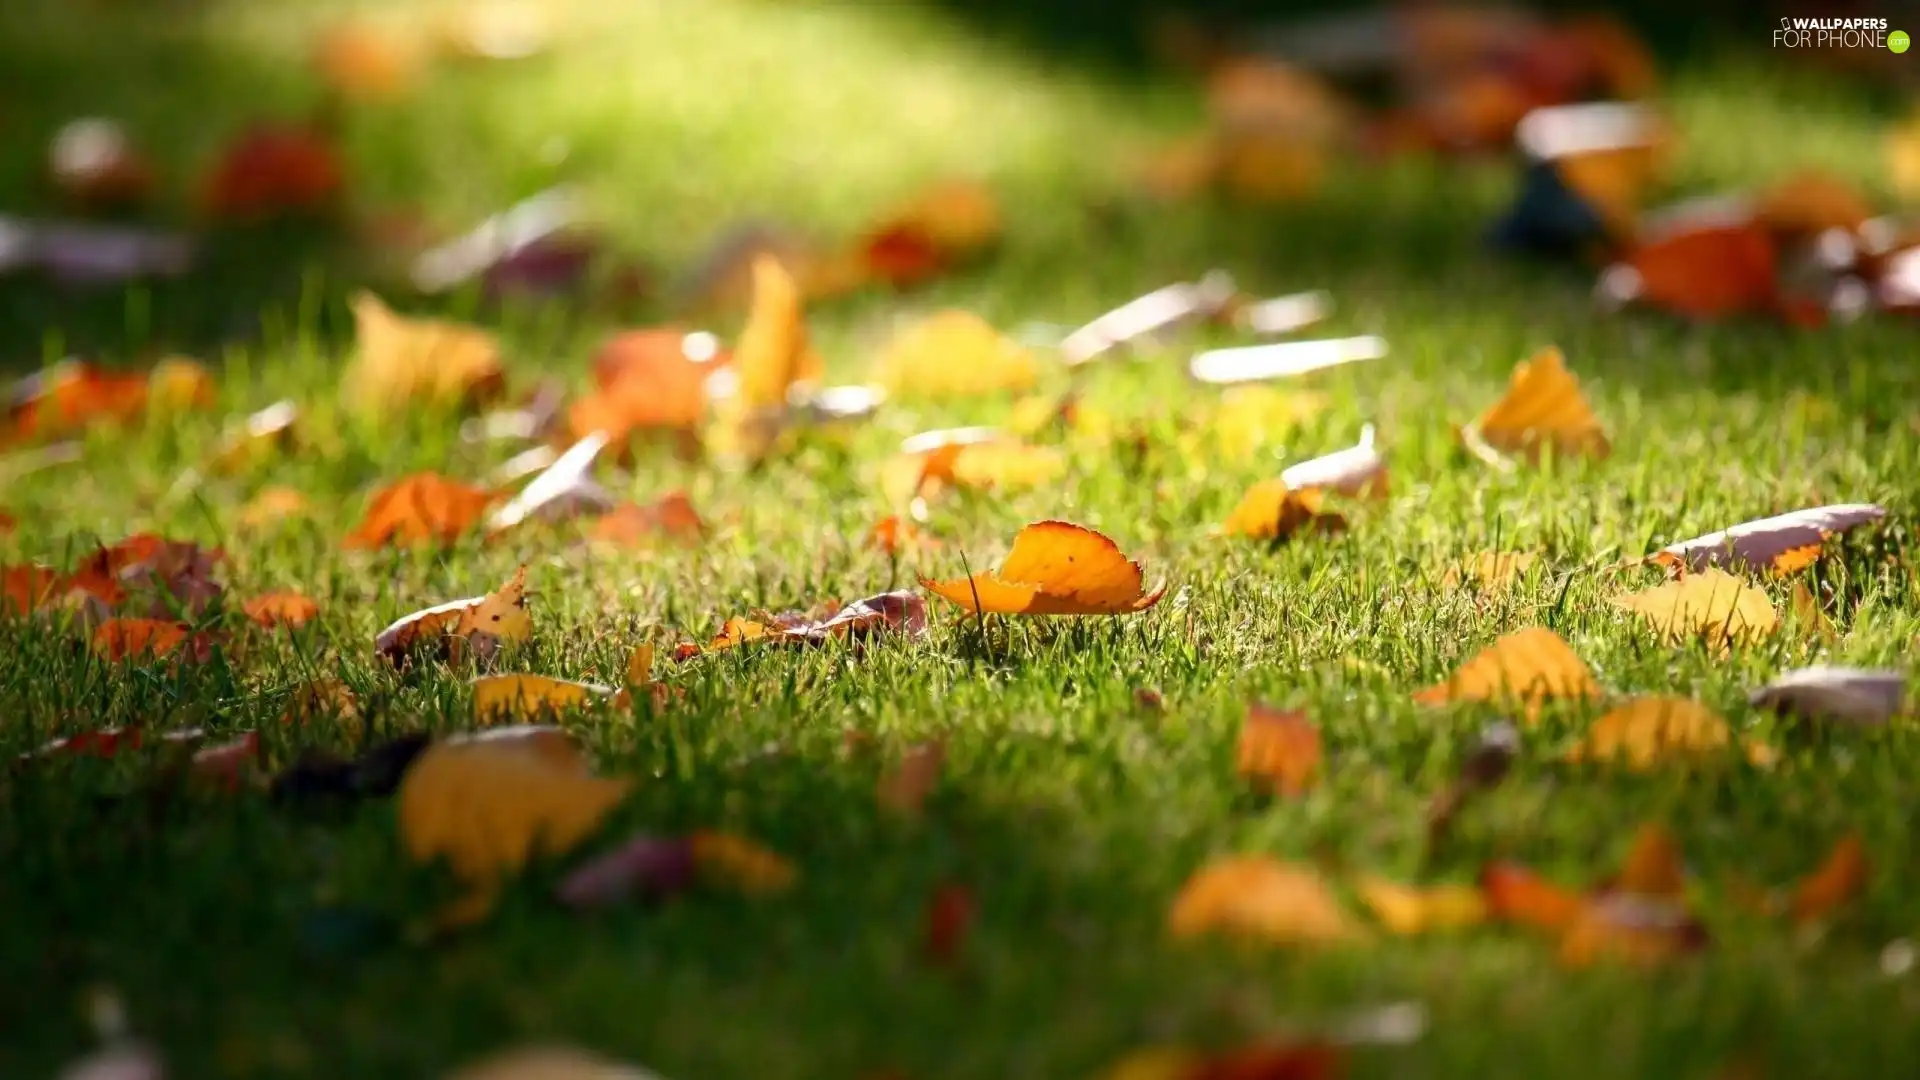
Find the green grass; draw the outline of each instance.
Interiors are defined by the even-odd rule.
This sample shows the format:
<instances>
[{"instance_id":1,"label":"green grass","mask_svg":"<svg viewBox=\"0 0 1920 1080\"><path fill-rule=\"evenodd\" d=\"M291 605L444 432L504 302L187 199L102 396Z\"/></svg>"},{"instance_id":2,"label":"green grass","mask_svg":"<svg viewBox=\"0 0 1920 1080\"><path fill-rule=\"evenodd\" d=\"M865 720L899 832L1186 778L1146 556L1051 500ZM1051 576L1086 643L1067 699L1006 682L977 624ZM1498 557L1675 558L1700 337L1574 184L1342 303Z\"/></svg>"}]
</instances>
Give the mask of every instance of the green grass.
<instances>
[{"instance_id":1,"label":"green grass","mask_svg":"<svg viewBox=\"0 0 1920 1080\"><path fill-rule=\"evenodd\" d=\"M1339 305L1328 332L1382 332L1393 355L1316 381L1332 408L1247 458L1182 455L1175 444L1213 396L1180 379L1185 348L1095 372L1090 398L1150 434L1142 462L1073 441L1066 483L937 507L943 550L898 567L858 543L883 508L874 471L904 434L1004 416L1005 403L898 405L844 438L813 437L749 476L643 453L616 487L640 499L683 485L717 529L703 547L603 558L551 532L435 552L343 553L339 541L375 486L418 468L477 478L517 448L462 446L450 419L416 416L384 428L337 405L345 274L234 240L216 274L134 297L0 290L0 324L18 367L78 346L116 362L183 347L225 362L220 413L88 440L83 463L6 479L0 506L21 518L5 559L69 562L94 542L144 529L226 546L228 597L296 587L325 605L318 625L205 667L116 668L90 658L76 634L18 622L0 626L0 755L108 724L263 731L276 754L302 737L278 724L286 694L307 677L337 673L377 706L377 731L469 725L462 673L398 679L371 655L375 631L405 612L488 588L528 562L538 631L512 668L614 683L635 640L704 638L727 616L855 597L995 561L1021 523L1060 516L1103 529L1175 588L1150 614L1115 620L974 621L938 606L929 638L852 651L736 651L677 668L674 707L577 723L605 770L642 778L597 848L629 831L725 827L761 839L802 866L801 887L776 900L700 894L663 908L575 918L545 899L559 866L537 866L484 929L438 944L412 934L451 886L402 856L389 804L314 818L254 799L110 800L136 782L127 769L87 763L17 771L0 800L0 1075L41 1077L87 1046L82 991L111 984L181 1076L427 1076L520 1038L567 1038L678 1077L1083 1077L1132 1046L1308 1034L1374 1004L1421 1002L1430 1024L1413 1046L1355 1050L1355 1076L1709 1076L1735 1055L1758 1057L1773 1076L1899 1075L1920 1059L1915 982L1881 975L1879 949L1917 928L1913 728L1798 737L1745 706L1747 688L1814 659L1912 669L1920 606L1909 558L1920 444L1911 328L1883 321L1806 333L1751 323L1701 328L1592 310L1585 277L1496 262L1477 243L1510 180L1497 165L1352 167L1311 204L1260 211L1143 207L1121 200L1115 153L1200 115L1183 87L1066 65L971 37L965 24L909 8L706 0L699 4L580 5L554 56L525 65L446 75L410 104L351 113L345 131L360 206L424 205L458 225L560 177L581 180L619 243L672 266L745 211L845 231L930 178L977 173L1005 194L1011 227L997 260L917 294L822 306L812 327L835 375L858 379L893 319L954 303L1006 325L1076 322L1138 292L1219 264L1260 293L1327 287ZM1545 943L1499 928L1324 954L1176 945L1163 932L1168 898L1210 853L1262 851L1399 876L1468 882L1489 857L1517 857L1568 883L1601 878L1647 820L1671 825L1696 871L1713 946L1657 974L1562 971ZM297 59L312 6L115 7L116 35L45 2L0 40L0 188L15 206L48 205L31 175L50 125L82 111L120 115L180 169L201 161L239 119L311 103ZM1488 714L1417 709L1407 698L1502 632L1542 622L1563 634L1615 692L1693 694L1790 752L1770 773L1730 765L1633 777L1556 764L1590 713L1549 716L1507 783L1464 814L1456 841L1426 866L1423 813ZM1843 545L1817 572L1844 636L1832 647L1784 636L1722 658L1663 645L1607 600L1630 583L1595 568L1662 543L1804 504L1881 500L1893 522ZM1798 164L1824 164L1877 183L1873 104L1853 88L1783 71L1767 57L1701 58L1673 80L1688 191L1750 184ZM1497 476L1456 451L1448 429L1499 393L1512 363L1548 341L1563 346L1614 436L1614 458ZM1389 448L1393 497L1358 509L1352 533L1267 549L1208 536L1245 487L1293 461L1347 445L1371 421ZM1870 890L1817 942L1741 912L1729 880L1791 881L1850 829L1863 834L1875 868ZM1237 725L1252 698L1306 707L1324 730L1326 781L1297 801L1252 800L1232 775ZM311 444L244 477L180 487L232 416L289 395L301 403ZM577 384L611 317L512 310L495 317L519 382L552 373ZM949 768L918 827L889 820L872 805L879 761L848 757L849 729L891 746L944 735ZM958 972L931 971L917 958L924 901L945 880L968 884L981 910ZM1439 588L1448 561L1494 547L1543 552L1542 573L1489 602ZM268 483L309 492L317 518L262 537L237 530L239 507ZM1345 657L1376 663L1387 677L1343 674ZM1135 708L1144 687L1165 695L1164 715Z\"/></svg>"}]
</instances>

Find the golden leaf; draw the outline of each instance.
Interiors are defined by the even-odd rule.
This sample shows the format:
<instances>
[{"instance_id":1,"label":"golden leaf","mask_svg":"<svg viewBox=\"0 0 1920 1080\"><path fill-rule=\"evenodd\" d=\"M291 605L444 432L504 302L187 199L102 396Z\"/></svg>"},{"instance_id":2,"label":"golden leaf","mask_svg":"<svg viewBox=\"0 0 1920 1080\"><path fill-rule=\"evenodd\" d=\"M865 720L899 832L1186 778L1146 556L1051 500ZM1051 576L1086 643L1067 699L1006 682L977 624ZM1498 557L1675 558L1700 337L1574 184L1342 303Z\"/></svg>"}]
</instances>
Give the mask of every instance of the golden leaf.
<instances>
[{"instance_id":1,"label":"golden leaf","mask_svg":"<svg viewBox=\"0 0 1920 1080\"><path fill-rule=\"evenodd\" d=\"M1459 588L1468 581L1476 582L1480 588L1489 591L1500 591L1508 589L1524 578L1538 559L1537 554L1520 552L1487 552L1469 556L1449 568L1442 582L1442 588L1451 591Z\"/></svg>"},{"instance_id":2,"label":"golden leaf","mask_svg":"<svg viewBox=\"0 0 1920 1080\"><path fill-rule=\"evenodd\" d=\"M1292 490L1283 479L1270 479L1255 484L1247 491L1217 532L1223 535L1236 535L1262 539L1285 539L1302 530L1312 531L1339 532L1347 526L1342 515L1322 511L1323 499L1320 489Z\"/></svg>"},{"instance_id":3,"label":"golden leaf","mask_svg":"<svg viewBox=\"0 0 1920 1080\"><path fill-rule=\"evenodd\" d=\"M1527 720L1536 720L1546 700L1560 698L1582 699L1599 697L1601 691L1590 670L1559 635L1543 627L1532 627L1506 635L1462 665L1448 681L1414 695L1417 702L1429 705L1466 701L1524 704Z\"/></svg>"},{"instance_id":4,"label":"golden leaf","mask_svg":"<svg viewBox=\"0 0 1920 1080\"><path fill-rule=\"evenodd\" d=\"M1030 389L1037 377L1037 363L1031 351L1002 335L981 317L962 310L944 310L900 331L882 353L876 379L891 392L905 396L944 398Z\"/></svg>"},{"instance_id":5,"label":"golden leaf","mask_svg":"<svg viewBox=\"0 0 1920 1080\"><path fill-rule=\"evenodd\" d=\"M1736 642L1748 642L1772 633L1780 622L1766 593L1715 567L1651 589L1618 598L1615 604L1642 615L1665 641L1676 644L1698 638L1723 651Z\"/></svg>"},{"instance_id":6,"label":"golden leaf","mask_svg":"<svg viewBox=\"0 0 1920 1080\"><path fill-rule=\"evenodd\" d=\"M1199 868L1182 887L1169 911L1169 928L1174 937L1185 938L1214 933L1275 944L1323 945L1357 941L1367 936L1350 918L1320 875L1310 868L1258 855L1221 857Z\"/></svg>"},{"instance_id":7,"label":"golden leaf","mask_svg":"<svg viewBox=\"0 0 1920 1080\"><path fill-rule=\"evenodd\" d=\"M1632 699L1597 719L1580 744L1568 753L1568 761L1583 763L1618 763L1644 772L1666 762L1720 753L1732 744L1731 732L1724 719L1700 702L1678 697L1646 696ZM1747 754L1756 766L1771 762L1772 751L1758 743L1748 746Z\"/></svg>"},{"instance_id":8,"label":"golden leaf","mask_svg":"<svg viewBox=\"0 0 1920 1080\"><path fill-rule=\"evenodd\" d=\"M1560 453L1605 457L1611 449L1603 430L1558 349L1549 346L1515 367L1506 395L1480 415L1468 429L1478 440L1497 451L1536 457L1545 445L1552 445Z\"/></svg>"},{"instance_id":9,"label":"golden leaf","mask_svg":"<svg viewBox=\"0 0 1920 1080\"><path fill-rule=\"evenodd\" d=\"M506 386L497 343L491 334L471 326L435 319L410 319L396 314L372 293L361 291L352 300L359 351L343 378L350 405L372 412L384 412L419 403L440 407L478 405L498 395Z\"/></svg>"},{"instance_id":10,"label":"golden leaf","mask_svg":"<svg viewBox=\"0 0 1920 1080\"><path fill-rule=\"evenodd\" d=\"M1357 894L1379 922L1393 933L1404 936L1465 928L1485 922L1488 917L1487 902L1480 890L1471 886L1448 884L1424 887L1405 885L1377 876L1369 876L1356 883Z\"/></svg>"}]
</instances>

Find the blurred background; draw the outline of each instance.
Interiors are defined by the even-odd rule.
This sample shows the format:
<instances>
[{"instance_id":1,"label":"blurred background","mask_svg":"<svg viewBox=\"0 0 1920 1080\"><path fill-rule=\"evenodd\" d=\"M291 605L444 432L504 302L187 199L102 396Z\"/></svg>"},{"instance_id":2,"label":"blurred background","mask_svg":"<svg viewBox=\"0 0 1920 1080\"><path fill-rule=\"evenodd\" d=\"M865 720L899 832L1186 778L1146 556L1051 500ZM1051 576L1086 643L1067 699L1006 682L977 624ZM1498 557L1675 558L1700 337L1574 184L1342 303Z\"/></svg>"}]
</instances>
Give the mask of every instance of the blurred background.
<instances>
[{"instance_id":1,"label":"blurred background","mask_svg":"<svg viewBox=\"0 0 1920 1080\"><path fill-rule=\"evenodd\" d=\"M755 244L835 246L884 226L877 216L942 183L978 184L1000 212L993 257L935 275L872 267L821 271L817 297L856 313L911 289L997 310L1038 282L1084 281L1085 303L1062 295L1063 320L1218 262L1279 287L1338 285L1378 298L1451 284L1528 295L1540 271L1489 258L1488 233L1522 190L1528 156L1513 134L1529 109L1592 100L1638 101L1665 125L1659 168L1599 180L1613 235L1594 238L1614 254L1633 243L1640 210L1691 196L1753 191L1811 170L1845 185L1876 215L1898 210L1902 194L1889 140L1905 116L1919 59L1884 48L1776 48L1771 35L1785 17L1900 17L1912 4L1842 2L1342 5L1218 0L921 0L886 4L789 0L551 0L250 3L239 0L9 0L0 39L0 363L17 372L77 352L111 365L346 334L345 294L363 282L396 299L528 327L582 319L620 325L728 308L719 285ZM486 265L525 244L507 240L439 252L441 272L421 277L419 259L513 206L561 186L567 193L508 224L544 244L486 281ZM1580 303L1607 255L1581 249L1560 271Z\"/></svg>"}]
</instances>

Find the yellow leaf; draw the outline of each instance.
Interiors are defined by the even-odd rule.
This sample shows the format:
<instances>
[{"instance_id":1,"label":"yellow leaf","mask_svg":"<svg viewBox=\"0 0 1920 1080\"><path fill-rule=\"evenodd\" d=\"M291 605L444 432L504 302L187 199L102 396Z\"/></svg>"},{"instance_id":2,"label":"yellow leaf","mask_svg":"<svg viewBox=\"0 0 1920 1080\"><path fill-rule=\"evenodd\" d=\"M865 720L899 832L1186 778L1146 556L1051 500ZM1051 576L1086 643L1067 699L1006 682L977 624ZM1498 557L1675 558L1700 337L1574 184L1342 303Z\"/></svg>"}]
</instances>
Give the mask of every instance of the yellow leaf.
<instances>
[{"instance_id":1,"label":"yellow leaf","mask_svg":"<svg viewBox=\"0 0 1920 1080\"><path fill-rule=\"evenodd\" d=\"M697 831L690 836L689 841L695 863L703 871L749 894L770 895L790 890L797 880L798 871L791 862L751 840L726 833L711 831Z\"/></svg>"},{"instance_id":2,"label":"yellow leaf","mask_svg":"<svg viewBox=\"0 0 1920 1080\"><path fill-rule=\"evenodd\" d=\"M583 707L594 701L610 699L614 693L612 688L530 674L505 674L478 678L471 683L475 716L491 721L504 718L529 719Z\"/></svg>"},{"instance_id":3,"label":"yellow leaf","mask_svg":"<svg viewBox=\"0 0 1920 1080\"><path fill-rule=\"evenodd\" d=\"M1487 902L1480 890L1472 886L1447 884L1425 887L1409 886L1376 876L1368 876L1355 884L1359 897L1381 924L1397 935L1410 936L1428 932L1453 930L1480 924L1488 918Z\"/></svg>"},{"instance_id":4,"label":"yellow leaf","mask_svg":"<svg viewBox=\"0 0 1920 1080\"><path fill-rule=\"evenodd\" d=\"M1601 691L1590 670L1559 635L1543 627L1532 627L1506 635L1462 665L1448 681L1414 695L1418 703L1432 705L1464 701L1483 701L1524 705L1527 720L1536 720L1546 700L1560 698L1582 699L1599 697Z\"/></svg>"},{"instance_id":5,"label":"yellow leaf","mask_svg":"<svg viewBox=\"0 0 1920 1080\"><path fill-rule=\"evenodd\" d=\"M1043 521L1022 528L999 570L976 572L969 578L940 581L921 578L922 586L971 612L1041 615L1130 614L1152 607L1163 596L1165 585L1146 592L1139 563L1128 560L1112 540L1089 528L1062 521Z\"/></svg>"},{"instance_id":6,"label":"yellow leaf","mask_svg":"<svg viewBox=\"0 0 1920 1080\"><path fill-rule=\"evenodd\" d=\"M1778 616L1765 592L1715 567L1657 587L1618 598L1616 604L1641 614L1666 641L1677 644L1698 638L1723 651L1736 642L1750 642L1773 632L1779 624Z\"/></svg>"},{"instance_id":7,"label":"yellow leaf","mask_svg":"<svg viewBox=\"0 0 1920 1080\"><path fill-rule=\"evenodd\" d=\"M1320 489L1293 490L1281 479L1270 479L1255 484L1247 491L1217 532L1223 535L1235 535L1263 539L1284 539L1303 529L1336 532L1345 528L1346 521L1340 514L1322 512L1323 499Z\"/></svg>"},{"instance_id":8,"label":"yellow leaf","mask_svg":"<svg viewBox=\"0 0 1920 1080\"><path fill-rule=\"evenodd\" d=\"M351 299L359 351L342 378L350 405L371 412L387 412L413 404L444 406L481 404L504 390L505 378L495 337L477 328L439 319L409 319L396 314L372 293L363 291Z\"/></svg>"},{"instance_id":9,"label":"yellow leaf","mask_svg":"<svg viewBox=\"0 0 1920 1080\"><path fill-rule=\"evenodd\" d=\"M1525 577L1538 559L1536 554L1519 552L1487 552L1467 557L1448 569L1442 583L1442 589L1455 590L1468 581L1476 582L1483 590L1500 591L1508 589Z\"/></svg>"},{"instance_id":10,"label":"yellow leaf","mask_svg":"<svg viewBox=\"0 0 1920 1080\"><path fill-rule=\"evenodd\" d=\"M1035 446L1011 440L1003 440L962 447L947 463L947 477L958 487L974 489L1006 489L1035 487L1057 479L1066 472L1067 462L1061 452L1052 448Z\"/></svg>"},{"instance_id":11,"label":"yellow leaf","mask_svg":"<svg viewBox=\"0 0 1920 1080\"><path fill-rule=\"evenodd\" d=\"M1827 539L1886 516L1886 508L1871 503L1813 507L1748 522L1670 545L1649 556L1647 560L1675 572L1706 569L1716 566L1769 571L1778 574L1791 574L1818 561Z\"/></svg>"},{"instance_id":12,"label":"yellow leaf","mask_svg":"<svg viewBox=\"0 0 1920 1080\"><path fill-rule=\"evenodd\" d=\"M800 293L791 275L776 257L761 254L753 262L753 300L748 319L732 358L738 377L738 399L749 411L785 408L792 385L820 375L820 359L809 347Z\"/></svg>"},{"instance_id":13,"label":"yellow leaf","mask_svg":"<svg viewBox=\"0 0 1920 1080\"><path fill-rule=\"evenodd\" d=\"M1310 868L1258 855L1221 857L1198 869L1181 889L1169 911L1169 928L1174 937L1187 938L1213 933L1276 944L1324 945L1362 940L1366 935L1350 918L1320 875Z\"/></svg>"},{"instance_id":14,"label":"yellow leaf","mask_svg":"<svg viewBox=\"0 0 1920 1080\"><path fill-rule=\"evenodd\" d=\"M1577 380L1567 368L1560 350L1549 346L1515 367L1506 396L1487 409L1468 429L1478 440L1497 451L1536 457L1545 445L1552 445L1560 453L1606 457L1611 448L1598 420L1581 391Z\"/></svg>"},{"instance_id":15,"label":"yellow leaf","mask_svg":"<svg viewBox=\"0 0 1920 1080\"><path fill-rule=\"evenodd\" d=\"M1667 762L1723 752L1732 742L1731 732L1724 719L1700 702L1677 697L1645 696L1629 700L1596 720L1584 738L1567 756L1570 761L1586 763L1619 763L1642 772ZM1757 764L1764 764L1771 752L1757 746L1748 752Z\"/></svg>"},{"instance_id":16,"label":"yellow leaf","mask_svg":"<svg viewBox=\"0 0 1920 1080\"><path fill-rule=\"evenodd\" d=\"M445 740L428 747L409 768L398 791L398 815L402 839L410 857L423 864L441 858L472 891L458 913L467 920L485 916L502 880L522 869L533 858L565 854L589 836L632 788L629 780L594 777L581 764L566 765L523 740Z\"/></svg>"},{"instance_id":17,"label":"yellow leaf","mask_svg":"<svg viewBox=\"0 0 1920 1080\"><path fill-rule=\"evenodd\" d=\"M277 526L304 516L308 509L308 501L305 495L296 489L285 487L271 487L263 490L243 508L240 514L240 525L251 530L259 530Z\"/></svg>"},{"instance_id":18,"label":"yellow leaf","mask_svg":"<svg viewBox=\"0 0 1920 1080\"><path fill-rule=\"evenodd\" d=\"M1325 394L1311 391L1286 392L1269 386L1243 385L1227 388L1222 394L1218 406L1197 432L1214 440L1220 454L1227 460L1237 460L1251 455L1306 421L1324 412L1330 402Z\"/></svg>"},{"instance_id":19,"label":"yellow leaf","mask_svg":"<svg viewBox=\"0 0 1920 1080\"><path fill-rule=\"evenodd\" d=\"M979 316L960 310L947 309L899 332L881 355L877 380L895 394L935 398L954 397L1029 389L1037 379L1037 363L1031 351L1003 336Z\"/></svg>"},{"instance_id":20,"label":"yellow leaf","mask_svg":"<svg viewBox=\"0 0 1920 1080\"><path fill-rule=\"evenodd\" d=\"M501 643L525 640L531 634L531 619L525 609L525 566L498 590L481 597L453 601L404 616L376 636L376 653L398 664L408 658L419 646L439 646L451 660L470 648L485 656L497 651Z\"/></svg>"},{"instance_id":21,"label":"yellow leaf","mask_svg":"<svg viewBox=\"0 0 1920 1080\"><path fill-rule=\"evenodd\" d=\"M1836 628L1822 610L1818 601L1803 581L1796 581L1790 594L1790 605L1794 624L1805 636L1828 642L1837 641L1838 634Z\"/></svg>"}]
</instances>

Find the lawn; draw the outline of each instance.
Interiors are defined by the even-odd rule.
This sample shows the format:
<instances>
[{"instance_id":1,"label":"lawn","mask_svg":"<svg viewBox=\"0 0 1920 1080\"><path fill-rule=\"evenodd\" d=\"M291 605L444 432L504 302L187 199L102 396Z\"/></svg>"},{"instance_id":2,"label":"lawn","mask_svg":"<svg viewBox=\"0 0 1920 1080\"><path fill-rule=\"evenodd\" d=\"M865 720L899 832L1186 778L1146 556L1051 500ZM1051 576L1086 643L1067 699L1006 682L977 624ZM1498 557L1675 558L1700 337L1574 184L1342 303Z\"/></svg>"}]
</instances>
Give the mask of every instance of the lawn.
<instances>
[{"instance_id":1,"label":"lawn","mask_svg":"<svg viewBox=\"0 0 1920 1080\"><path fill-rule=\"evenodd\" d=\"M573 3L547 57L439 76L404 103L353 108L342 120L353 203L470 222L560 179L580 184L613 245L674 268L733 220L759 216L844 234L933 180L974 175L1004 199L1007 237L992 259L916 290L816 304L808 325L835 381L859 381L897 320L955 305L1007 328L1075 325L1138 293L1221 266L1257 295L1328 289L1336 308L1317 335L1382 334L1388 356L1310 378L1326 407L1247 446L1207 429L1219 392L1184 378L1192 348L1247 340L1223 328L1088 370L1084 398L1140 438L1140 453L1073 433L1053 437L1072 464L1061 482L937 501L928 526L943 546L895 560L862 544L887 509L877 470L905 435L1008 418L1008 398L892 403L849 431L808 433L748 473L687 461L651 444L601 478L627 499L684 490L712 528L698 545L596 552L563 527L432 548L348 552L341 542L379 486L421 469L478 481L523 445L463 443L458 418L419 409L385 421L341 404L352 272L327 239L237 237L183 282L84 295L0 282L0 345L14 374L78 349L118 367L186 351L218 366L218 409L87 435L79 463L28 470L23 450L0 459L5 561L71 565L96 544L143 531L223 547L227 605L274 588L307 593L323 614L297 632L246 632L209 664L106 663L57 620L0 621L0 754L109 726L261 733L276 761L310 741L348 749L350 732L283 725L289 695L316 677L344 679L365 704L371 737L473 727L467 671L432 666L401 675L374 655L375 633L405 613L489 590L527 565L534 633L506 668L618 684L635 643L658 643L667 702L564 716L607 774L639 780L584 852L639 831L722 829L758 840L800 868L795 888L766 898L713 889L582 917L550 899L572 859L535 861L480 927L429 934L450 878L407 859L389 799L317 811L247 793L153 797L140 759L34 761L0 788L0 1076L45 1077L92 1046L87 995L109 986L176 1076L430 1077L521 1040L566 1040L674 1077L1088 1077L1140 1046L1218 1047L1337 1034L1380 1007L1412 1002L1425 1016L1417 1039L1348 1050L1353 1077L1656 1076L1895 1076L1920 1066L1920 982L1882 952L1919 929L1914 726L1806 731L1747 705L1750 688L1814 661L1914 670L1920 599L1911 562L1920 407L1912 325L1887 317L1813 330L1596 310L1589 272L1500 261L1480 239L1514 183L1502 162L1350 164L1306 202L1258 209L1140 203L1118 161L1136 146L1199 124L1201 100L1178 78L1033 50L934 7L732 1ZM1708 947L1656 968L1565 968L1540 936L1502 925L1325 950L1170 940L1168 905L1210 856L1262 852L1319 866L1328 878L1472 883L1489 860L1514 859L1570 886L1607 877L1643 822L1665 824L1683 848ZM322 5L42 3L0 36L0 196L11 211L50 210L38 173L51 127L88 112L121 117L183 181L239 123L312 103L302 52ZM1503 633L1540 624L1559 632L1612 692L1695 697L1782 753L1772 769L1719 760L1637 773L1561 761L1598 709L1548 709L1503 783L1465 808L1448 843L1429 854L1426 815L1495 711L1410 700ZM1113 619L976 618L931 597L926 637L814 649L740 648L670 664L663 654L755 610L807 609L995 565L1022 524L1052 517L1098 528L1171 588L1154 609ZM1664 94L1683 134L1676 188L1711 193L1815 164L1854 178L1890 206L1878 150L1887 105L1862 88L1738 48L1687 55ZM1890 510L1808 572L1838 635L1785 632L1731 649L1669 644L1611 600L1660 576L1611 564L1727 525L1809 505L1872 501ZM1613 455L1496 472L1461 451L1452 431L1501 395L1513 365L1548 343L1561 346L1613 440ZM1272 545L1211 534L1251 484L1353 442L1375 424L1392 474L1387 498L1349 505L1350 531ZM500 334L514 385L554 375L577 387L609 331L663 320L659 306L506 308L394 298L401 310L477 319ZM1234 769L1241 722L1255 700L1307 710L1326 748L1321 780L1298 797L1256 797ZM1817 933L1751 912L1737 883L1789 884L1857 832L1873 865L1866 890ZM300 405L302 444L238 476L197 479L232 419L285 397ZM947 763L917 822L876 807L875 781L907 745L939 737ZM951 883L969 890L976 915L951 965L923 958L928 897ZM1449 564L1493 549L1539 553L1534 573L1493 595L1444 585ZM239 523L249 499L276 484L305 492L313 513L263 531ZM1041 392L1064 392L1069 374L1048 362ZM1791 582L1757 579L1784 612Z\"/></svg>"}]
</instances>

